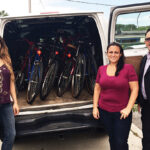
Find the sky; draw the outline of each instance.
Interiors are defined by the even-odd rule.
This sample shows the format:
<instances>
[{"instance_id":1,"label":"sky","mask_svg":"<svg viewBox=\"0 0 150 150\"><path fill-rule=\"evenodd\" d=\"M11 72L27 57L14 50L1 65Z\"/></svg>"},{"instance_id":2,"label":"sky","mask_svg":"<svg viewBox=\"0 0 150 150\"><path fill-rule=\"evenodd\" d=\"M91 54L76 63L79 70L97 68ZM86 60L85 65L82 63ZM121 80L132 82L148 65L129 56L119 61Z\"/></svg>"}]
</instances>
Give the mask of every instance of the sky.
<instances>
[{"instance_id":1,"label":"sky","mask_svg":"<svg viewBox=\"0 0 150 150\"><path fill-rule=\"evenodd\" d=\"M104 12L104 15L108 18L109 18L110 8L114 6L130 4L146 2L149 2L149 0L104 0L106 1L102 0L31 0L31 8L32 13L37 14L45 12L70 12L89 11L93 11ZM30 0L0 0L0 11L5 10L8 14L12 16L17 15L24 15L29 13L28 3Z\"/></svg>"},{"instance_id":2,"label":"sky","mask_svg":"<svg viewBox=\"0 0 150 150\"><path fill-rule=\"evenodd\" d=\"M137 26L149 26L150 24L150 11L146 11L148 12L138 12L126 14L122 14L117 17L117 24L125 24L123 25L128 24L133 24Z\"/></svg>"}]
</instances>

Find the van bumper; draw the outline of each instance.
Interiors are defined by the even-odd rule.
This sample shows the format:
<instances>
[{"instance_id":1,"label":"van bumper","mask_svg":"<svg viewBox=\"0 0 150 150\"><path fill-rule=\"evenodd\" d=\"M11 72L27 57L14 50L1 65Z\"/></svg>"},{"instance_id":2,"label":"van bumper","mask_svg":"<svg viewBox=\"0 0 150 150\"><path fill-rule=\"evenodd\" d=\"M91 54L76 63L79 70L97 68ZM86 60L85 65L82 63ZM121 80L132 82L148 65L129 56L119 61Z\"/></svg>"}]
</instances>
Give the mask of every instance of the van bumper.
<instances>
[{"instance_id":1,"label":"van bumper","mask_svg":"<svg viewBox=\"0 0 150 150\"><path fill-rule=\"evenodd\" d=\"M66 111L62 112L48 113L36 115L32 115L18 116L16 118L16 135L17 137L22 136L39 134L46 133L51 133L65 131L82 129L91 128L103 128L103 126L100 120L95 120L92 115L92 108L86 108L88 109L76 110Z\"/></svg>"}]
</instances>

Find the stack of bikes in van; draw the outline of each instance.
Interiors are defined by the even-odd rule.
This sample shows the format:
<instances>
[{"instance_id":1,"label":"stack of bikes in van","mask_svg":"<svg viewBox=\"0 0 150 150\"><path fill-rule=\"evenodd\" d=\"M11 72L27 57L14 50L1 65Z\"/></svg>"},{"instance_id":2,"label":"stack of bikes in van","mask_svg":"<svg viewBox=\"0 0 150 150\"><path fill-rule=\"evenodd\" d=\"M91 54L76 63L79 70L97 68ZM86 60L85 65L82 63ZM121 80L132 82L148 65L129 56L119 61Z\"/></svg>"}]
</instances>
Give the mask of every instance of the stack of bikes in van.
<instances>
[{"instance_id":1,"label":"stack of bikes in van","mask_svg":"<svg viewBox=\"0 0 150 150\"><path fill-rule=\"evenodd\" d=\"M71 85L71 93L74 98L78 98L85 84L87 89L90 94L93 94L95 81L97 72L97 66L96 62L94 58L94 43L90 42L87 37L78 38L74 39L73 37L68 36L64 36L61 34L50 38L49 42L45 40L37 42L30 41L27 39L23 39L29 45L25 55L22 60L19 71L17 71L16 76L16 85L17 91L22 91L27 85L27 103L32 104L38 94L40 95L40 100L45 100L48 95L49 95L51 91L55 86L57 96L61 97L67 90Z\"/></svg>"}]
</instances>

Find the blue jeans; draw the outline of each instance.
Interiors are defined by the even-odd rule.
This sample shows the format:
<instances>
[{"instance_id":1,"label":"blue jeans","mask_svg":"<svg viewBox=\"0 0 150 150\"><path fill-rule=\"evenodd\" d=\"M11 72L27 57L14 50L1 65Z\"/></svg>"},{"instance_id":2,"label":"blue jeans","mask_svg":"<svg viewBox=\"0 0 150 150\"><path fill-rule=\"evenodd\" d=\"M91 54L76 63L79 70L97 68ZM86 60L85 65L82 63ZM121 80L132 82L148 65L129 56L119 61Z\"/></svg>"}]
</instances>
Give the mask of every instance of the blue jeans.
<instances>
[{"instance_id":1,"label":"blue jeans","mask_svg":"<svg viewBox=\"0 0 150 150\"><path fill-rule=\"evenodd\" d=\"M132 117L132 113L130 113L128 117L125 119L120 120L120 116L121 116L120 112L110 112L100 109L99 108L100 114L100 118L102 122L103 122L107 132L108 132L110 145L111 150L128 150L128 138L131 125Z\"/></svg>"},{"instance_id":2,"label":"blue jeans","mask_svg":"<svg viewBox=\"0 0 150 150\"><path fill-rule=\"evenodd\" d=\"M12 104L9 103L7 104L0 105L0 125L2 128L3 135L2 140L3 138L2 149L0 150L12 150L13 145L15 138L16 134L15 125L15 120L13 111Z\"/></svg>"}]
</instances>

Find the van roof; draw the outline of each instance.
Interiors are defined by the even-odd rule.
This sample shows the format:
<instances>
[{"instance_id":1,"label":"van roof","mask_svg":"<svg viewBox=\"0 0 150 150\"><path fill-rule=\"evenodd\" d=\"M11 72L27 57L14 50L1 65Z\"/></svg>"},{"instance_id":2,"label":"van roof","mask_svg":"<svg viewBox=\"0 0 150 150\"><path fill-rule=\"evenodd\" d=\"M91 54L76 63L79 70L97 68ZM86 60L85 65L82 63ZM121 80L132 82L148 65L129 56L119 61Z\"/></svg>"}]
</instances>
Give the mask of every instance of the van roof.
<instances>
[{"instance_id":1,"label":"van roof","mask_svg":"<svg viewBox=\"0 0 150 150\"><path fill-rule=\"evenodd\" d=\"M0 19L5 18L17 18L32 17L45 16L49 16L64 15L82 15L97 14L102 14L105 12L93 12L95 11L91 12L86 11L88 12L62 12L64 13L59 12L55 11L57 12L42 12L38 14L36 13L37 14L31 13L30 15L30 13L23 15L19 15L15 16L17 15L8 16L0 17Z\"/></svg>"}]
</instances>

